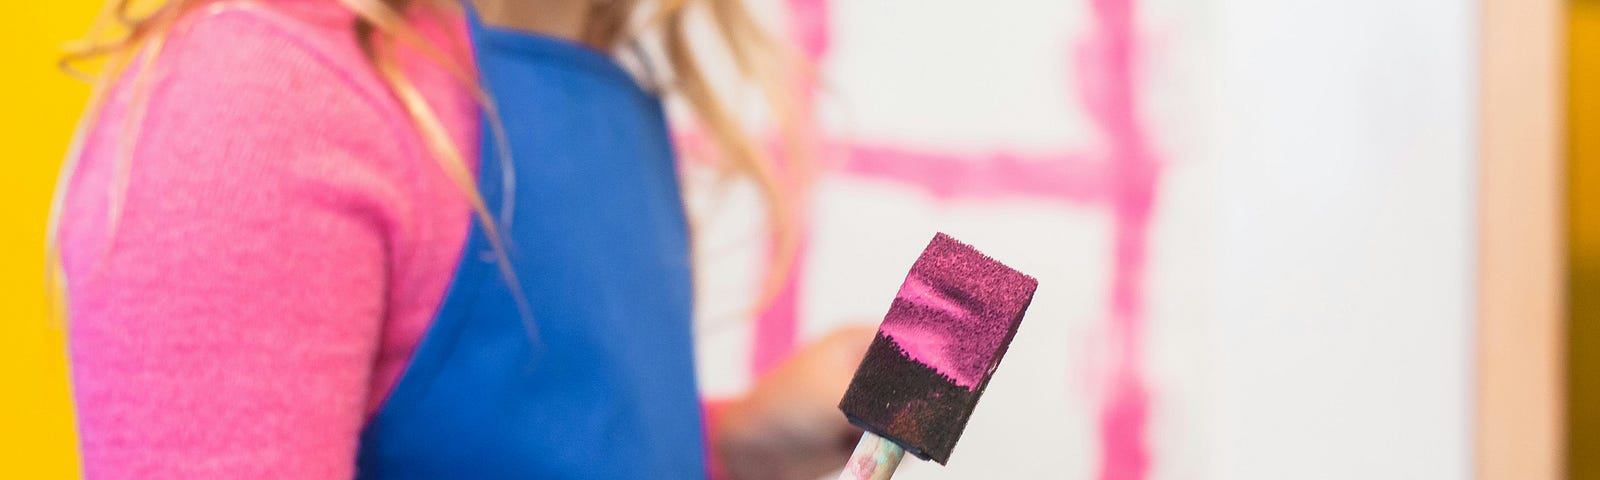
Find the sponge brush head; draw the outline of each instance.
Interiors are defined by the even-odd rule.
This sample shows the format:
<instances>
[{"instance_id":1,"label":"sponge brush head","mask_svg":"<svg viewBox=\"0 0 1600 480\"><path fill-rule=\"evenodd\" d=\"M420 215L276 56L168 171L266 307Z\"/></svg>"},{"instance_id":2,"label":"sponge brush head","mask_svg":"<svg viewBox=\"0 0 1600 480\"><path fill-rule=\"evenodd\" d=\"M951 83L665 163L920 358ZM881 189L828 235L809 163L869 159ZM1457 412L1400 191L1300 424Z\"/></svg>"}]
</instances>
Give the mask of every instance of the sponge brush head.
<instances>
[{"instance_id":1,"label":"sponge brush head","mask_svg":"<svg viewBox=\"0 0 1600 480\"><path fill-rule=\"evenodd\" d=\"M1037 281L986 256L971 247L940 232L918 258L896 296L840 406L850 420L865 429L896 442L918 457L946 463L980 396L1012 340L1037 288Z\"/></svg>"}]
</instances>

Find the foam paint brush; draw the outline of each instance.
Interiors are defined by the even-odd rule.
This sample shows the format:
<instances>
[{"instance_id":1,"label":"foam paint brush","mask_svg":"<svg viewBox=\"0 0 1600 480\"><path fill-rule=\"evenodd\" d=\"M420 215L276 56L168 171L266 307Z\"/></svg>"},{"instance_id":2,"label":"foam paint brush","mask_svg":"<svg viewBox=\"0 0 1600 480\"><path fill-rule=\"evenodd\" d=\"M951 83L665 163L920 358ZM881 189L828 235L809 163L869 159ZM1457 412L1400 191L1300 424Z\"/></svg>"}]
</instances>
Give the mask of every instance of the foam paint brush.
<instances>
[{"instance_id":1,"label":"foam paint brush","mask_svg":"<svg viewBox=\"0 0 1600 480\"><path fill-rule=\"evenodd\" d=\"M1037 280L1011 268L940 232L917 259L903 283L839 406L851 422L866 431L839 479L889 479L905 452L945 465L981 396L1014 336L1037 288Z\"/></svg>"}]
</instances>

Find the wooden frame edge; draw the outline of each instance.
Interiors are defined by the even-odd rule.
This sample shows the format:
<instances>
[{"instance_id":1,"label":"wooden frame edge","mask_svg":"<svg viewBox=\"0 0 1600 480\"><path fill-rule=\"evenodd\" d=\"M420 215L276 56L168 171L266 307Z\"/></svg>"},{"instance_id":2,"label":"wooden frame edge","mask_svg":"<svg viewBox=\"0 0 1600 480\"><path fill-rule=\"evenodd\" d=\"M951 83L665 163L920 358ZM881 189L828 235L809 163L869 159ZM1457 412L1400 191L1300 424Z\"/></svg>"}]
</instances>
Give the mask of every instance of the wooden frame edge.
<instances>
[{"instance_id":1,"label":"wooden frame edge","mask_svg":"<svg viewBox=\"0 0 1600 480\"><path fill-rule=\"evenodd\" d=\"M1480 160L1478 200L1477 357L1475 432L1475 471L1479 480L1553 480L1564 478L1565 352L1564 173L1564 53L1566 3L1556 0L1482 0L1480 12Z\"/></svg>"}]
</instances>

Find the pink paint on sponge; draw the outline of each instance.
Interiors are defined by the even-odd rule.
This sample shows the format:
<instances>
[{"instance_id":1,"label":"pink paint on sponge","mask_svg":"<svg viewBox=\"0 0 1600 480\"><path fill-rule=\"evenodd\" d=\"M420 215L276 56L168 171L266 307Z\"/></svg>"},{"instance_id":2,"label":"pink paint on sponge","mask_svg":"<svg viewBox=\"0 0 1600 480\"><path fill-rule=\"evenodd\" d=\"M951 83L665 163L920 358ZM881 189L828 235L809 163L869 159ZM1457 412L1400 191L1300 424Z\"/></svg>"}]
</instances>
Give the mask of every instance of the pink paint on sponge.
<instances>
[{"instance_id":1,"label":"pink paint on sponge","mask_svg":"<svg viewBox=\"0 0 1600 480\"><path fill-rule=\"evenodd\" d=\"M919 361L948 377L958 385L974 390L994 371L1037 287L1037 281L990 258L941 232L932 241L911 269L879 330L908 353L912 360Z\"/></svg>"},{"instance_id":2,"label":"pink paint on sponge","mask_svg":"<svg viewBox=\"0 0 1600 480\"><path fill-rule=\"evenodd\" d=\"M853 424L896 442L918 457L945 463L983 391L1017 331L1036 290L1037 281L942 233L936 235L910 270L840 405Z\"/></svg>"}]
</instances>

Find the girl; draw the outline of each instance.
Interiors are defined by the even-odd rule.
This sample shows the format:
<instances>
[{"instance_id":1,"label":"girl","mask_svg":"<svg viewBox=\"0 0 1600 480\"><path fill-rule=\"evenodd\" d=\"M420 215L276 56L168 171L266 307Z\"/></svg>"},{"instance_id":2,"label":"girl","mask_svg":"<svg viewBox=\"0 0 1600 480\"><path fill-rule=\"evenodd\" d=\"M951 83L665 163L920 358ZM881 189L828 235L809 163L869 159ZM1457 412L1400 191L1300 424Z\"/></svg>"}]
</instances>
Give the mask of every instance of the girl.
<instances>
[{"instance_id":1,"label":"girl","mask_svg":"<svg viewBox=\"0 0 1600 480\"><path fill-rule=\"evenodd\" d=\"M68 304L70 347L85 474L90 478L702 478L720 468L731 478L814 478L843 462L855 434L833 407L870 333L839 333L802 352L740 399L702 411L692 367L688 243L675 162L655 82L642 86L607 53L628 45L659 44L666 53L658 84L690 105L731 171L750 174L768 190L781 255L790 250L792 181L754 148L698 72L685 35L686 7L701 2L743 73L770 84L789 75L736 0L668 0L650 6L630 0L476 0L466 4L409 0L169 0L137 19L124 0L112 0L106 14L126 35L85 47L78 57L108 54L109 70L66 170L54 222Z\"/></svg>"}]
</instances>

